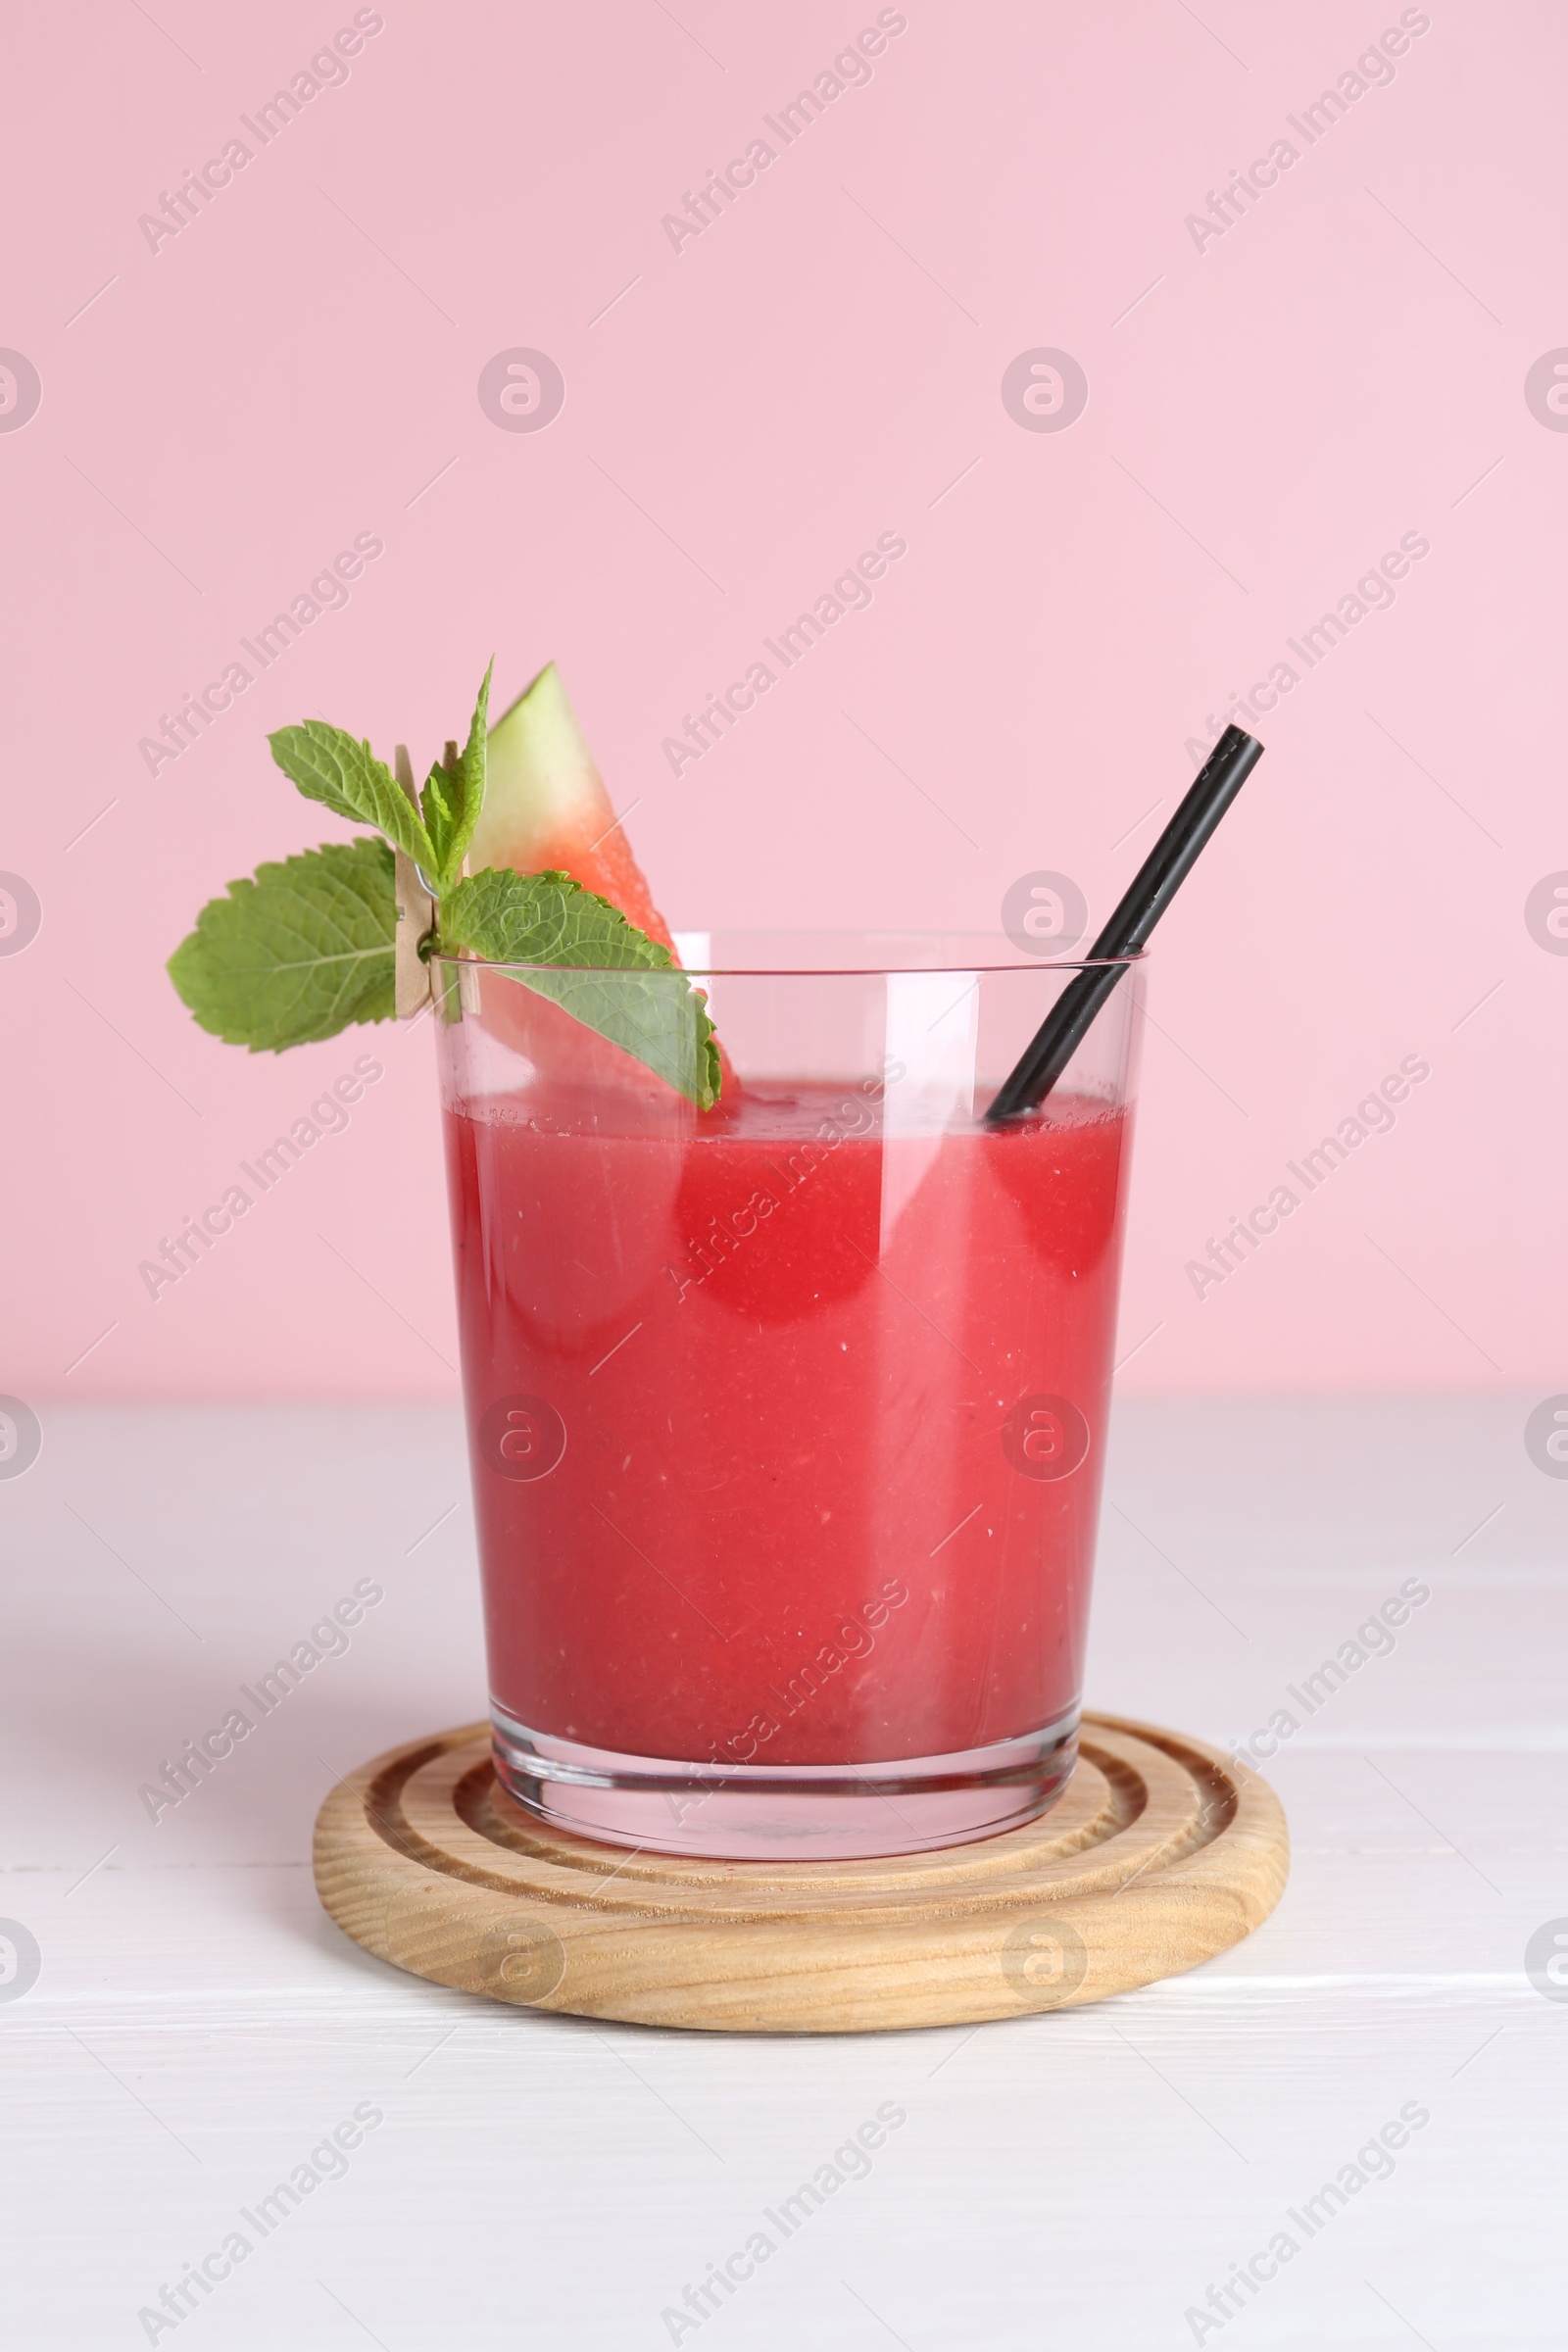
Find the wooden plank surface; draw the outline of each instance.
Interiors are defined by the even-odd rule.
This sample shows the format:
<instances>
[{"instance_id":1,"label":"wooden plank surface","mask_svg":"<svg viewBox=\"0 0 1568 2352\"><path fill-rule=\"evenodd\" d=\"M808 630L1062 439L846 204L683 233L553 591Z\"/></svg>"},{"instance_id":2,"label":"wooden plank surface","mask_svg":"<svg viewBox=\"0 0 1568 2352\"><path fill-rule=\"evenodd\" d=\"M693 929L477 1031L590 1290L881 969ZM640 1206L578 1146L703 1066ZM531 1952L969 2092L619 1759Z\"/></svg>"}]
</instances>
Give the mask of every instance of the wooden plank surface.
<instances>
[{"instance_id":1,"label":"wooden plank surface","mask_svg":"<svg viewBox=\"0 0 1568 2352\"><path fill-rule=\"evenodd\" d=\"M0 1911L37 1937L39 1980L0 2011L5 2310L11 2341L74 2352L149 2339L136 2314L237 2229L256 2242L188 2318L191 2344L423 2347L743 2345L747 2348L1088 2344L1113 2352L1191 2344L1209 2290L1287 2230L1299 2248L1202 2342L1532 2352L1562 2341L1559 2222L1567 2007L1531 1986L1525 1946L1568 1908L1568 1740L1561 1702L1568 1488L1536 1473L1519 1439L1529 1399L1122 1407L1116 1424L1090 1674L1092 1699L1227 1743L1254 1730L1409 1577L1429 1599L1264 1765L1293 1822L1293 1877L1279 1909L1249 1941L1194 1973L1099 2006L971 2029L858 2038L690 2035L502 2008L421 1983L363 1954L322 1916L309 1876L310 1824L334 1778L423 1726L472 1717L482 1687L471 1539L456 1416L447 1411L56 1413L35 1469L0 1489L7 1642L0 1668ZM380 1589L352 1632L180 1802L152 1822L137 1792L364 1580ZM760 2232L776 2242L693 2328L662 2317ZM310 2171L264 2236L239 2217ZM1288 2216L1355 2174L1310 2235Z\"/></svg>"}]
</instances>

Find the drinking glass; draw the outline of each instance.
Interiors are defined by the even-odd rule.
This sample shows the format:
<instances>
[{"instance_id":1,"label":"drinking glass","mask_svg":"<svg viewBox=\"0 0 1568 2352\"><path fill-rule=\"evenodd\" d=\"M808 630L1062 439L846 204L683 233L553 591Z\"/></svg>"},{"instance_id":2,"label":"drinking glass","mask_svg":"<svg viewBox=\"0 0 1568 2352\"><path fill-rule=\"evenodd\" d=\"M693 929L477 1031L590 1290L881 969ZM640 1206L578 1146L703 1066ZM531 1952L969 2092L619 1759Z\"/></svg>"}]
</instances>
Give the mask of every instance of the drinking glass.
<instances>
[{"instance_id":1,"label":"drinking glass","mask_svg":"<svg viewBox=\"0 0 1568 2352\"><path fill-rule=\"evenodd\" d=\"M1109 1395L1143 982L1136 956L1040 1110L994 1128L983 1111L1080 962L1043 961L1002 940L876 934L691 934L677 941L688 977L706 992L726 1064L719 1103L707 1112L560 1006L561 971L438 956L433 970L467 1425L483 1585L497 1780L522 1813L608 1844L735 1859L834 1860L925 1850L993 1836L1042 1813L1072 1771ZM593 973L602 991L635 989L643 973Z\"/></svg>"}]
</instances>

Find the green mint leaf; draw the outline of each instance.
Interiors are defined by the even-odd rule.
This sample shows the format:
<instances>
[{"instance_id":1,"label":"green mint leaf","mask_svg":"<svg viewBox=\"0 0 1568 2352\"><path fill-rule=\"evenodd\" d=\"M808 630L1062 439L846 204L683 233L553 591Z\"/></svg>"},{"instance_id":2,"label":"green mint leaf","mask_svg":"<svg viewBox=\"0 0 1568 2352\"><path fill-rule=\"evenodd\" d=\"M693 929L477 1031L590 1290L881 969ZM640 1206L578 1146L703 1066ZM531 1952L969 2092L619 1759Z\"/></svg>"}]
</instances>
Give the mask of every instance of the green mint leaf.
<instances>
[{"instance_id":1,"label":"green mint leaf","mask_svg":"<svg viewBox=\"0 0 1568 2352\"><path fill-rule=\"evenodd\" d=\"M462 946L489 960L605 968L673 968L669 951L633 925L609 900L589 891L564 870L553 869L525 876L509 867L489 868L460 882L442 904L441 920L442 947Z\"/></svg>"},{"instance_id":2,"label":"green mint leaf","mask_svg":"<svg viewBox=\"0 0 1568 2352\"><path fill-rule=\"evenodd\" d=\"M368 745L326 723L314 719L273 732L269 739L274 760L306 798L318 801L348 819L371 825L416 861L428 876L435 876L439 863L418 810Z\"/></svg>"},{"instance_id":3,"label":"green mint leaf","mask_svg":"<svg viewBox=\"0 0 1568 2352\"><path fill-rule=\"evenodd\" d=\"M720 1090L720 1065L705 997L673 963L668 950L630 923L617 907L559 870L524 876L511 869L491 868L456 883L442 900L439 916L442 952L465 949L490 961L522 966L508 975L557 1004L652 1069L701 1109L712 1108Z\"/></svg>"},{"instance_id":4,"label":"green mint leaf","mask_svg":"<svg viewBox=\"0 0 1568 2352\"><path fill-rule=\"evenodd\" d=\"M273 1052L332 1036L351 1023L386 1020L395 1016L394 951L396 916L393 852L378 838L333 843L260 867L255 877L231 882L226 896L210 901L167 965L176 991L201 1026L226 1042Z\"/></svg>"},{"instance_id":5,"label":"green mint leaf","mask_svg":"<svg viewBox=\"0 0 1568 2352\"><path fill-rule=\"evenodd\" d=\"M478 693L466 744L455 770L435 764L421 792L420 800L425 827L437 860L433 872L441 891L457 882L480 813L485 790L489 694L493 664L493 657Z\"/></svg>"}]
</instances>

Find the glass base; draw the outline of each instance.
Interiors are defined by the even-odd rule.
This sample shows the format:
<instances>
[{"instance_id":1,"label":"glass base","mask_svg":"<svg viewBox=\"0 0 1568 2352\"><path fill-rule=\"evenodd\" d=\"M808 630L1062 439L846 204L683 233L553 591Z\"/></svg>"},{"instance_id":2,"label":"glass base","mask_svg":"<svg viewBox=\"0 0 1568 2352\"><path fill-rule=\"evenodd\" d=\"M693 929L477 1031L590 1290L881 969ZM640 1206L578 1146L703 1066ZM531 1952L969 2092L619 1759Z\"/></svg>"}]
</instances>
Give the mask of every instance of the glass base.
<instances>
[{"instance_id":1,"label":"glass base","mask_svg":"<svg viewBox=\"0 0 1568 2352\"><path fill-rule=\"evenodd\" d=\"M622 1754L533 1732L493 1705L494 1764L500 1785L524 1809L549 1826L603 1843L703 1858L783 1862L837 1861L922 1852L994 1837L1037 1819L1064 1789L1077 1754L1078 1716L990 1746L939 1756L848 1764L724 1767Z\"/></svg>"}]
</instances>

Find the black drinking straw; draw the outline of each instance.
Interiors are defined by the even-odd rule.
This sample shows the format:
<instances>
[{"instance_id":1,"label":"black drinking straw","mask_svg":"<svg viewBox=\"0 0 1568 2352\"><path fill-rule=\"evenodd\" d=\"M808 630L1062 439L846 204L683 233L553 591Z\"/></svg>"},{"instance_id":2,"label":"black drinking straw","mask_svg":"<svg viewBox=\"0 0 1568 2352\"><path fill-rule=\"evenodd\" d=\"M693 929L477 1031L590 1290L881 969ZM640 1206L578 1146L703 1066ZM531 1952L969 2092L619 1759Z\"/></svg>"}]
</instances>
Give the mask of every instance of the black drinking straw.
<instances>
[{"instance_id":1,"label":"black drinking straw","mask_svg":"<svg viewBox=\"0 0 1568 2352\"><path fill-rule=\"evenodd\" d=\"M1122 959L1145 946L1152 930L1264 750L1258 740L1232 724L1227 728L1090 951L1088 965L1070 981L987 1110L985 1120L994 1124L1037 1108L1059 1079L1075 1050L1127 968Z\"/></svg>"}]
</instances>

